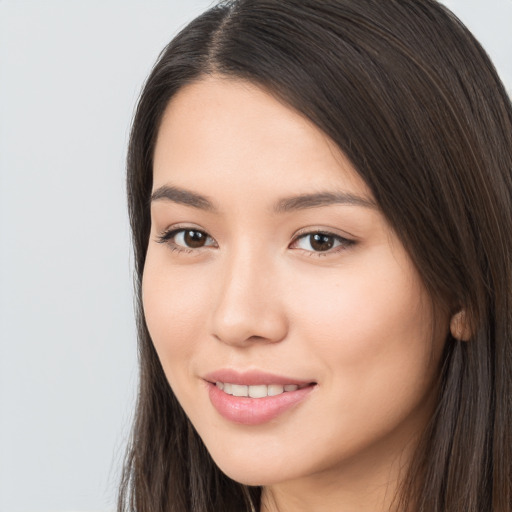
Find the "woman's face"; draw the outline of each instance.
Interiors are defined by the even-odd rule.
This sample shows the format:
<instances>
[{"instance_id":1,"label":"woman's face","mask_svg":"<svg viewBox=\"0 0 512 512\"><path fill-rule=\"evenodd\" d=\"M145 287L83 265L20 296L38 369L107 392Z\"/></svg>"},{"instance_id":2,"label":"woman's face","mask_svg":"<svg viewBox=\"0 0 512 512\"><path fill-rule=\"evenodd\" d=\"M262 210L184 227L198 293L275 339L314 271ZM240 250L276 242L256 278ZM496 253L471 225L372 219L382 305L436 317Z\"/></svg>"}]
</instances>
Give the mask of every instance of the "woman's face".
<instances>
[{"instance_id":1,"label":"woman's face","mask_svg":"<svg viewBox=\"0 0 512 512\"><path fill-rule=\"evenodd\" d=\"M143 281L143 304L149 331L168 380L176 396L219 467L233 479L249 484L270 485L307 479L374 474L388 475L393 462L406 452L431 412L439 360L449 321L439 317L434 330L431 302L407 253L377 207L370 191L332 141L312 123L261 89L246 82L209 77L183 88L170 102L159 130L154 159L154 182L151 209L152 224Z\"/></svg>"}]
</instances>

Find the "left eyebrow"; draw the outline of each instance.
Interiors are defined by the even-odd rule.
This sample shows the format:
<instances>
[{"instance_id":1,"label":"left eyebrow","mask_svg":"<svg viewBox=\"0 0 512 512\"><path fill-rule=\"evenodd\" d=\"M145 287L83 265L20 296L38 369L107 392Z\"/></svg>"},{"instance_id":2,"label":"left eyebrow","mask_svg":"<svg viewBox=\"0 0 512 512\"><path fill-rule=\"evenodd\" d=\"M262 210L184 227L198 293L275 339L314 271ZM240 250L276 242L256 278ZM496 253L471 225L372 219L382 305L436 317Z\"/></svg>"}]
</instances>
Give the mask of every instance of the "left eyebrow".
<instances>
[{"instance_id":1,"label":"left eyebrow","mask_svg":"<svg viewBox=\"0 0 512 512\"><path fill-rule=\"evenodd\" d=\"M190 206L199 209L209 211L216 211L216 209L212 202L207 197L185 189L179 187L164 185L154 191L151 196L151 201L167 200L179 204Z\"/></svg>"},{"instance_id":2,"label":"left eyebrow","mask_svg":"<svg viewBox=\"0 0 512 512\"><path fill-rule=\"evenodd\" d=\"M377 209L377 204L372 200L349 193L341 192L324 192L299 195L281 199L273 207L275 213L285 213L305 209L321 207L338 204L344 205L357 206L368 208Z\"/></svg>"}]
</instances>

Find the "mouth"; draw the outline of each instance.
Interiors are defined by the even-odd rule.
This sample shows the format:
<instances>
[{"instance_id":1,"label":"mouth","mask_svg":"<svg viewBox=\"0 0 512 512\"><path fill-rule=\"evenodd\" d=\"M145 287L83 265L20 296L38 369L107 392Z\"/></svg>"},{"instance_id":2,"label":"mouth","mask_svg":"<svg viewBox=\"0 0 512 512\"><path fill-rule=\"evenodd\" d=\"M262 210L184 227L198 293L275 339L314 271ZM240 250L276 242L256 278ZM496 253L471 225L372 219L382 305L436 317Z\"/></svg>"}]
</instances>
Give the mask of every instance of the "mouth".
<instances>
[{"instance_id":1,"label":"mouth","mask_svg":"<svg viewBox=\"0 0 512 512\"><path fill-rule=\"evenodd\" d=\"M246 425L261 425L277 419L287 411L300 407L312 393L317 386L317 382L289 378L256 371L240 373L230 370L220 370L205 377L210 401L217 413L229 422Z\"/></svg>"},{"instance_id":2,"label":"mouth","mask_svg":"<svg viewBox=\"0 0 512 512\"><path fill-rule=\"evenodd\" d=\"M261 398L277 396L287 392L293 392L316 384L314 383L310 383L301 385L293 384L284 384L286 385L277 384L247 385L216 381L215 386L226 394L236 397L248 397L257 399Z\"/></svg>"}]
</instances>

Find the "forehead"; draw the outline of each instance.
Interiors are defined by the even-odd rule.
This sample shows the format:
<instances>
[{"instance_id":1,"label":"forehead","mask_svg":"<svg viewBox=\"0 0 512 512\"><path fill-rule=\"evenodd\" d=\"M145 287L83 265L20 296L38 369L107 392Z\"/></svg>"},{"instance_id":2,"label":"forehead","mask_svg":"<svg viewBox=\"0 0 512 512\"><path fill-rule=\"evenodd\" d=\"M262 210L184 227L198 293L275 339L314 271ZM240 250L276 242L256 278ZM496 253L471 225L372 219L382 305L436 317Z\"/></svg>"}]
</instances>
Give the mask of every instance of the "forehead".
<instances>
[{"instance_id":1,"label":"forehead","mask_svg":"<svg viewBox=\"0 0 512 512\"><path fill-rule=\"evenodd\" d=\"M183 87L170 101L164 113L158 134L154 157L154 187L165 185L169 181L181 186L192 184L213 187L224 179L230 180L233 186L242 181L250 180L254 187L272 182L273 189L303 187L306 183L309 189L341 188L371 197L370 192L347 158L324 132L298 112L258 86L249 82L218 77L208 77Z\"/></svg>"}]
</instances>

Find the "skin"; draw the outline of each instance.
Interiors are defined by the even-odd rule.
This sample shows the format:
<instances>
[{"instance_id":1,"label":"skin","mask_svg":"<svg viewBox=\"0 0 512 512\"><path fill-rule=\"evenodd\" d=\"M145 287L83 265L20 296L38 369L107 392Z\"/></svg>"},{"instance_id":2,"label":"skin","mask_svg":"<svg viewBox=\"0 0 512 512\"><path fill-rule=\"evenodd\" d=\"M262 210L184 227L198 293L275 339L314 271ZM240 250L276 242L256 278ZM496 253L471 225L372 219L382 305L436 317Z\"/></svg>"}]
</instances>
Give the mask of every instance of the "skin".
<instances>
[{"instance_id":1,"label":"skin","mask_svg":"<svg viewBox=\"0 0 512 512\"><path fill-rule=\"evenodd\" d=\"M388 510L418 436L431 414L442 347L448 331L448 317L438 313L434 331L432 303L410 258L377 206L368 188L333 142L308 120L254 84L220 77L208 77L182 88L172 99L161 122L154 157L154 192L167 185L207 197L213 209L205 209L203 204L181 204L181 199L155 198L151 205L152 226L143 280L143 304L149 331L171 387L219 467L231 478L247 484L264 486L262 510L358 512ZM264 371L317 383L303 402L263 425L243 425L226 420L211 405L203 376L221 368ZM277 211L275 205L289 196L337 191L361 198L361 204L334 203ZM189 248L181 234L162 241L162 234L185 226L209 235L203 247ZM332 233L333 249L315 252L309 232Z\"/></svg>"}]
</instances>

